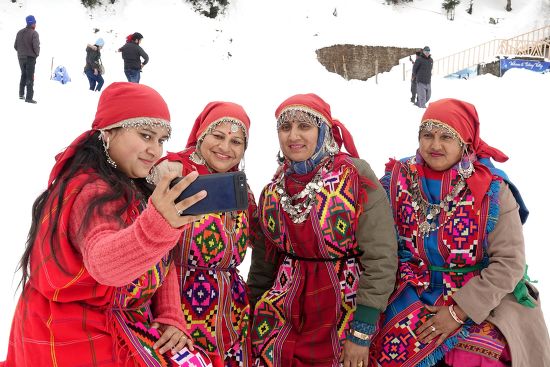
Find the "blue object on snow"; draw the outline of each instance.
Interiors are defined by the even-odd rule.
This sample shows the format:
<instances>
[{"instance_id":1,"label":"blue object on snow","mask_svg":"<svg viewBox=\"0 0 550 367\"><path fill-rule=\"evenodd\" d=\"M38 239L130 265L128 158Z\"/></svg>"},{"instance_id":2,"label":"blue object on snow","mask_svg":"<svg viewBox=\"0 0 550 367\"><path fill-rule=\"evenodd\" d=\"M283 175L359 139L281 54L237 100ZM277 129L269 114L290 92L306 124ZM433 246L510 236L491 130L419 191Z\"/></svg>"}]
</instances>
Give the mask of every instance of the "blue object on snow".
<instances>
[{"instance_id":1,"label":"blue object on snow","mask_svg":"<svg viewBox=\"0 0 550 367\"><path fill-rule=\"evenodd\" d=\"M63 84L65 84L71 81L71 79L65 67L60 65L61 66L56 67L56 68L52 76L52 79L60 82Z\"/></svg>"}]
</instances>

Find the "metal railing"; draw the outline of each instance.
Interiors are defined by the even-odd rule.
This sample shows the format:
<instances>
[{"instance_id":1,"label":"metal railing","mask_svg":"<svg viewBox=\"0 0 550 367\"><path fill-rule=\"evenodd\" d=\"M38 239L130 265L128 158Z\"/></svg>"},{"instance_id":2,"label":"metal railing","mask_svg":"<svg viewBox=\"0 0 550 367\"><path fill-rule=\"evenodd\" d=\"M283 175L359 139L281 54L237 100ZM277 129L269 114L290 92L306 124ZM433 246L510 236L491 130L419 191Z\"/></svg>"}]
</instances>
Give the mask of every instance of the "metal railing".
<instances>
[{"instance_id":1,"label":"metal railing","mask_svg":"<svg viewBox=\"0 0 550 367\"><path fill-rule=\"evenodd\" d=\"M458 71L484 63L496 61L496 56L523 56L543 58L547 59L550 58L550 25L517 36L506 40L500 39L496 39L473 47L440 59L434 60L432 75L448 75Z\"/></svg>"}]
</instances>

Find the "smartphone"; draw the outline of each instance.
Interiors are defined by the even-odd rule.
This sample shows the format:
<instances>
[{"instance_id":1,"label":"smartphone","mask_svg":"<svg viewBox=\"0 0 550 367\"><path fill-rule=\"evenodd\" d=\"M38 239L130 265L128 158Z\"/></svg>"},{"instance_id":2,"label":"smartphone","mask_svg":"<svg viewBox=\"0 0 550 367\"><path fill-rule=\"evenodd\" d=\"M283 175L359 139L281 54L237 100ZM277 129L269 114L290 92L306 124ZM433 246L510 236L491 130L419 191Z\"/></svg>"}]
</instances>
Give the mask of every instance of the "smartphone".
<instances>
[{"instance_id":1,"label":"smartphone","mask_svg":"<svg viewBox=\"0 0 550 367\"><path fill-rule=\"evenodd\" d=\"M207 196L184 211L182 215L195 215L211 213L226 212L238 210L246 210L248 207L248 194L246 176L244 172L240 171L234 172L218 173L203 175L199 175L178 197L175 201L175 203L179 202L193 195L202 190L207 190ZM171 181L170 187L172 187L183 178L178 177Z\"/></svg>"}]
</instances>

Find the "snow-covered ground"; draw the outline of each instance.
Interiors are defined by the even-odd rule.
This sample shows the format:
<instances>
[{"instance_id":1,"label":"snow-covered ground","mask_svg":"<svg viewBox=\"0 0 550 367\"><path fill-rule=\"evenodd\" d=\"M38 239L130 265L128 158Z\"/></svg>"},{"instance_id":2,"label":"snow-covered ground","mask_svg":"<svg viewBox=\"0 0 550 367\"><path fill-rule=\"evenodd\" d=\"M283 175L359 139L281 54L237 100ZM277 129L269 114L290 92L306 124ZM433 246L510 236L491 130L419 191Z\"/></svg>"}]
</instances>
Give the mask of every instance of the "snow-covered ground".
<instances>
[{"instance_id":1,"label":"snow-covered ground","mask_svg":"<svg viewBox=\"0 0 550 367\"><path fill-rule=\"evenodd\" d=\"M107 42L102 52L106 83L125 80L120 54L116 52L128 34L138 31L145 36L142 45L152 58L142 73L142 83L155 87L165 98L171 110L174 133L166 148L171 151L181 150L195 118L209 100L228 100L242 104L252 118L251 139L246 156L246 171L252 189L258 194L276 167L275 158L278 148L273 113L278 104L292 94L314 92L331 104L333 115L342 121L352 133L361 156L370 162L376 173L381 176L387 158L412 155L417 147L416 132L423 111L410 104L409 80L402 80L402 66L379 76L378 81L348 81L327 71L316 60L315 49L339 43L381 46L422 47L429 44L436 59L497 38L508 38L550 24L550 0L513 0L513 12L504 11L505 0L476 0L472 15L466 14L467 0L459 4L454 22L447 21L441 9L441 0L418 0L398 6L389 6L382 0L280 0L273 2L258 0L233 0L226 15L214 20L197 15L183 0L118 0L114 7L89 12L75 0L19 0L0 3L0 68L4 73L0 96L2 102L4 139L0 145L0 157L4 163L0 186L2 209L0 213L2 255L0 261L0 361L5 357L12 314L18 297L16 287L20 274L13 274L24 247L33 200L45 187L55 154L91 125L99 94L89 91L87 79L83 73L86 45L101 36ZM550 318L550 277L544 269L550 254L544 222L550 201L546 195L546 150L550 134L548 104L550 73L542 75L518 69L507 72L502 78L487 75L468 80L432 79L433 100L446 97L463 99L476 105L481 119L481 133L485 141L507 153L511 159L499 167L504 169L520 189L532 213L524 229L530 274L539 281L545 315ZM25 25L24 18L29 14L35 15L42 48L36 70L35 95L38 105L31 105L18 100L19 67L13 45L16 32ZM51 66L65 65L73 81L65 85L50 80ZM242 274L246 277L249 261L241 265ZM500 19L497 25L489 24L489 17Z\"/></svg>"}]
</instances>

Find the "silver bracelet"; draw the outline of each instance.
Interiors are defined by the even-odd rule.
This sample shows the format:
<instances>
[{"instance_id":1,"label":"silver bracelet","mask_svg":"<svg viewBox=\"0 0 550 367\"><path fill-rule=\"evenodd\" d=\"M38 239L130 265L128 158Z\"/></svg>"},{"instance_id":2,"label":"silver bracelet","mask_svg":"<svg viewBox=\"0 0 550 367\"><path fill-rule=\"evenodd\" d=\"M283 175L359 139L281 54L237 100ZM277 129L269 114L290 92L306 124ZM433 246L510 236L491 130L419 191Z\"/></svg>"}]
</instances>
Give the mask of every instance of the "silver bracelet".
<instances>
[{"instance_id":1,"label":"silver bracelet","mask_svg":"<svg viewBox=\"0 0 550 367\"><path fill-rule=\"evenodd\" d=\"M449 312L451 316L454 320L456 322L462 325L464 324L464 320L463 322L457 315L454 309L454 305L452 303L448 308Z\"/></svg>"}]
</instances>

